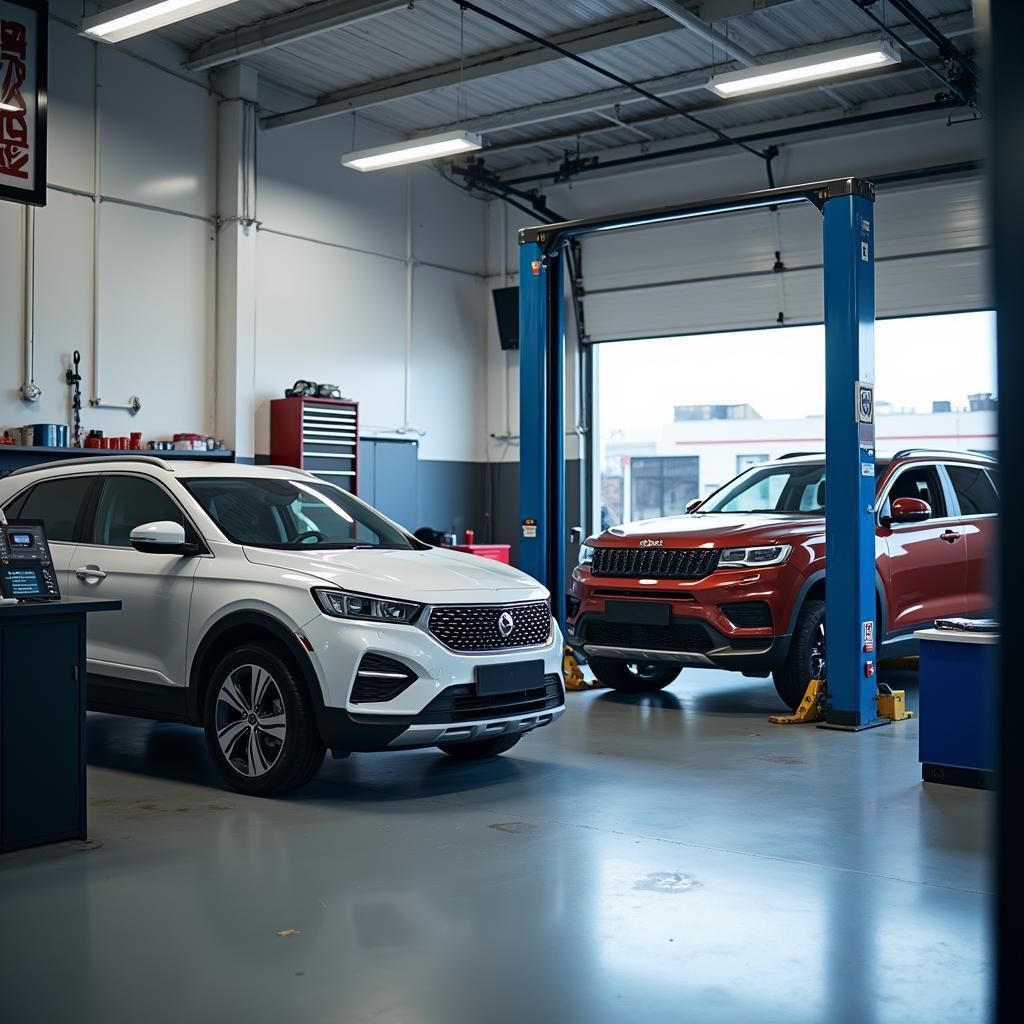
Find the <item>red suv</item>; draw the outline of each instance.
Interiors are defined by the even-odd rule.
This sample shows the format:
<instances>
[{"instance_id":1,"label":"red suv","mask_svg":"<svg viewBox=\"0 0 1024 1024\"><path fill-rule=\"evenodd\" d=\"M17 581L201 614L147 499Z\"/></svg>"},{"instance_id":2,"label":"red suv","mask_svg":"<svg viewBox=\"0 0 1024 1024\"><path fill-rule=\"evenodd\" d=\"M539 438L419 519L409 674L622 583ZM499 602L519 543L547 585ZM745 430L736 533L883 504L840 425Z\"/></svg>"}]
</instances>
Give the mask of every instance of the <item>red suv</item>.
<instances>
[{"instance_id":1,"label":"red suv","mask_svg":"<svg viewBox=\"0 0 1024 1024\"><path fill-rule=\"evenodd\" d=\"M799 704L809 681L825 672L825 460L822 454L798 453L750 468L707 498L690 503L686 515L616 526L585 542L573 573L569 600L567 641L587 658L598 679L617 690L639 692L660 689L674 680L684 666L725 668L761 678L772 674L780 697L793 709ZM880 659L916 652L912 632L940 617L991 613L988 567L998 516L997 463L977 454L912 449L877 459L876 592Z\"/></svg>"}]
</instances>

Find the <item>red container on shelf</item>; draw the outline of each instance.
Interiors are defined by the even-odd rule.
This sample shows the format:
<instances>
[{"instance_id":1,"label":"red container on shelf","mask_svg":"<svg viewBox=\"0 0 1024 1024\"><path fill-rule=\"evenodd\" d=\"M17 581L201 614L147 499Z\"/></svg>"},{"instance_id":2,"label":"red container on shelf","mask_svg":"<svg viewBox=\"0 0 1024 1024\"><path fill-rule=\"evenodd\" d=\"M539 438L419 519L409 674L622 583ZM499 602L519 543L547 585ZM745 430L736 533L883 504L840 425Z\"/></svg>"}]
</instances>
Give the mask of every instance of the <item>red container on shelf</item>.
<instances>
[{"instance_id":1,"label":"red container on shelf","mask_svg":"<svg viewBox=\"0 0 1024 1024\"><path fill-rule=\"evenodd\" d=\"M142 450L142 436L141 432L132 432L130 436L130 450Z\"/></svg>"}]
</instances>

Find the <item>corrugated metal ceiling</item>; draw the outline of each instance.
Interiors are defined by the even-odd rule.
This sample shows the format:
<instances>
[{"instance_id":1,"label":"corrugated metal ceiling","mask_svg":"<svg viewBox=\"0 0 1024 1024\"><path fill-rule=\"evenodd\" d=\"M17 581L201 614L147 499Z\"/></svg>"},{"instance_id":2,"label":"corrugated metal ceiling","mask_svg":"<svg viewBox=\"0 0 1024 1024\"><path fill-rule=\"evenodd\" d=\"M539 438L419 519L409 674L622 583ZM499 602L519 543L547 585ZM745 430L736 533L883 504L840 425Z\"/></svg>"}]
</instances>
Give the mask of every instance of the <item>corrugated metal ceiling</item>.
<instances>
[{"instance_id":1,"label":"corrugated metal ceiling","mask_svg":"<svg viewBox=\"0 0 1024 1024\"><path fill-rule=\"evenodd\" d=\"M461 8L452 0L416 0L413 4L244 58L268 81L285 84L314 100L343 90L365 91L375 83L396 76L411 78L437 65L523 43L521 36ZM686 137L699 129L682 117L659 117L665 110L648 101L629 101L618 113L625 121L641 120L633 129L616 126L600 113L582 111L515 127L486 131L486 118L526 106L584 96L614 87L610 80L565 58L469 80L461 89L463 116L483 120L487 142L499 148L486 158L495 171L547 160L578 144L584 154L643 141ZM848 0L792 0L718 23L716 27L756 56L873 32L873 23ZM831 95L817 88L740 105L704 109L701 117L721 130L836 108L838 95L848 107L916 92L935 84L927 72L907 68L904 73L835 85ZM660 34L591 52L585 56L630 81L642 82L711 67L728 59L724 52L687 29L665 20ZM481 6L542 37L626 16L658 17L644 0L480 0ZM417 135L460 119L460 87L449 85L367 107L359 115L404 134ZM245 0L164 29L161 34L189 52L213 38L285 12L321 6L297 4L292 0ZM971 0L918 0L918 8L931 17L970 14ZM672 96L671 102L687 108L707 108L716 98L707 89ZM966 50L974 47L969 35L957 40ZM891 24L900 20L891 9L886 13Z\"/></svg>"}]
</instances>

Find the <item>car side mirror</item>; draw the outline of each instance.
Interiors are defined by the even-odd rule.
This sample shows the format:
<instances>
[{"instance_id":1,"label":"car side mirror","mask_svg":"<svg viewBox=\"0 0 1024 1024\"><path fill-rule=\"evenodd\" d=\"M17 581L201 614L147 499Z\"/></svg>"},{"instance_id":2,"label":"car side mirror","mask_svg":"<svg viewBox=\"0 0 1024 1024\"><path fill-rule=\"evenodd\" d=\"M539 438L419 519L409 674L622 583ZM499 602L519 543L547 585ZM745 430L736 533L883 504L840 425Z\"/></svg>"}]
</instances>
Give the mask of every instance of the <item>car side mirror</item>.
<instances>
[{"instance_id":1,"label":"car side mirror","mask_svg":"<svg viewBox=\"0 0 1024 1024\"><path fill-rule=\"evenodd\" d=\"M192 555L198 553L199 549L196 544L186 543L185 530L181 524L171 521L157 521L140 525L130 532L131 546L142 553Z\"/></svg>"},{"instance_id":2,"label":"car side mirror","mask_svg":"<svg viewBox=\"0 0 1024 1024\"><path fill-rule=\"evenodd\" d=\"M933 513L930 504L920 499L909 497L900 497L891 502L891 515L887 518L893 523L909 523L922 522L931 518Z\"/></svg>"},{"instance_id":3,"label":"car side mirror","mask_svg":"<svg viewBox=\"0 0 1024 1024\"><path fill-rule=\"evenodd\" d=\"M699 498L695 498L688 502L685 509L687 515L693 512L699 507L703 500Z\"/></svg>"}]
</instances>

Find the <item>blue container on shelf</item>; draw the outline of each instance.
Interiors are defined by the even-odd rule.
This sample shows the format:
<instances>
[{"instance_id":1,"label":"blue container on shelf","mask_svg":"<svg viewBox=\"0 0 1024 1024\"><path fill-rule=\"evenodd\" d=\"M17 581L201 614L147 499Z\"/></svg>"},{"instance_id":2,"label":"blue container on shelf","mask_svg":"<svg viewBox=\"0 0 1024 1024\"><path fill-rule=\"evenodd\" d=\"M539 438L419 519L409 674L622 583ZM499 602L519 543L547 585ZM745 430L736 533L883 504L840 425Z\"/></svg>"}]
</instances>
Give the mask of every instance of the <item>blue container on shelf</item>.
<instances>
[{"instance_id":1,"label":"blue container on shelf","mask_svg":"<svg viewBox=\"0 0 1024 1024\"><path fill-rule=\"evenodd\" d=\"M69 427L65 424L44 424L31 424L28 428L32 433L31 445L41 447L67 447L69 440Z\"/></svg>"}]
</instances>

